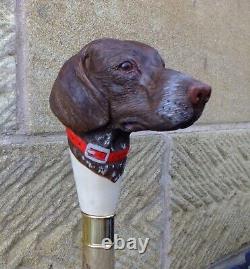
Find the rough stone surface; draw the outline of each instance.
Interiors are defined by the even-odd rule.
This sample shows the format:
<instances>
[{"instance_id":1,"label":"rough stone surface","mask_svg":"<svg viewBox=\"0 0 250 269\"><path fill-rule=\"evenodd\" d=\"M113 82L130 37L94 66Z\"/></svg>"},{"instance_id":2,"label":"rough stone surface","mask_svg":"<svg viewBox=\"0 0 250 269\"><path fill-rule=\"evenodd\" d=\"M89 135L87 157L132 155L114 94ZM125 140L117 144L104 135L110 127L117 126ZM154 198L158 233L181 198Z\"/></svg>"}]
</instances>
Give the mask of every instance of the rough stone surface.
<instances>
[{"instance_id":1,"label":"rough stone surface","mask_svg":"<svg viewBox=\"0 0 250 269\"><path fill-rule=\"evenodd\" d=\"M163 212L164 192L161 183L161 177L162 157L165 150L166 150L164 140L158 135L153 136L137 136L132 139L132 144L131 151L129 155L129 159L125 170L120 202L117 212L116 226L117 232L120 236L126 239L133 237L138 238L150 238L149 244L147 250L144 254L138 254L138 250L131 250L125 249L120 251L116 250L116 257L117 259L116 268L123 269L125 268L132 269L136 268L141 269L157 269L161 268L161 254L163 243L163 236L164 216Z\"/></svg>"},{"instance_id":2,"label":"rough stone surface","mask_svg":"<svg viewBox=\"0 0 250 269\"><path fill-rule=\"evenodd\" d=\"M80 253L78 248L79 240L77 233L77 229L79 222L79 213L77 200L69 162L68 150L65 149L65 144L60 144L23 145L1 146L0 151L0 227L0 268L13 269L19 266L27 266L37 268L50 268L51 263L55 268L79 268Z\"/></svg>"},{"instance_id":3,"label":"rough stone surface","mask_svg":"<svg viewBox=\"0 0 250 269\"><path fill-rule=\"evenodd\" d=\"M0 133L4 134L8 133L12 133L16 128L16 97L15 92L12 91L8 92L10 91L4 92L6 91L0 92Z\"/></svg>"},{"instance_id":4,"label":"rough stone surface","mask_svg":"<svg viewBox=\"0 0 250 269\"><path fill-rule=\"evenodd\" d=\"M15 80L15 32L14 9L14 0L1 0L0 3L0 133L6 133L12 132L16 127L16 118L15 113L16 109Z\"/></svg>"},{"instance_id":5,"label":"rough stone surface","mask_svg":"<svg viewBox=\"0 0 250 269\"><path fill-rule=\"evenodd\" d=\"M172 146L170 172L171 179L168 186L166 195L171 213L170 224L170 238L168 238L168 247L167 251L169 267L165 268L183 268L187 269L200 268L198 269L206 268L211 263L240 250L250 244L250 229L249 225L250 213L250 131L239 131L237 132L225 132L182 135L173 136Z\"/></svg>"},{"instance_id":6,"label":"rough stone surface","mask_svg":"<svg viewBox=\"0 0 250 269\"><path fill-rule=\"evenodd\" d=\"M236 1L232 0L210 1L192 0L146 1L88 1L84 3L80 0L65 1L57 0L33 0L23 1L26 12L27 54L27 97L28 101L27 114L27 120L30 131L41 132L58 131L62 128L55 119L49 109L48 98L52 85L62 63L85 44L91 40L102 37L114 37L124 39L136 39L150 44L158 49L166 60L168 66L187 72L211 84L214 90L211 100L200 122L212 123L223 122L238 122L249 121L250 117L250 78L249 74L250 64L250 34L249 30L250 20L250 2L246 0Z\"/></svg>"},{"instance_id":7,"label":"rough stone surface","mask_svg":"<svg viewBox=\"0 0 250 269\"><path fill-rule=\"evenodd\" d=\"M0 146L0 269L24 268L35 269L63 268L68 269L79 269L81 260L80 249L80 213L70 165L68 151L64 143L44 143L31 145L23 144ZM163 227L162 216L163 192L160 183L161 156L164 149L164 145L159 136L135 139L130 153L130 157L125 174L120 206L116 221L116 232L125 238L133 237L150 238L149 247L143 256L136 251L123 251L117 252L117 261L116 268L160 268L160 251L162 244L162 232ZM134 165L139 164L139 169ZM145 161L145 153L148 157ZM143 146L144 150L140 150Z\"/></svg>"}]
</instances>

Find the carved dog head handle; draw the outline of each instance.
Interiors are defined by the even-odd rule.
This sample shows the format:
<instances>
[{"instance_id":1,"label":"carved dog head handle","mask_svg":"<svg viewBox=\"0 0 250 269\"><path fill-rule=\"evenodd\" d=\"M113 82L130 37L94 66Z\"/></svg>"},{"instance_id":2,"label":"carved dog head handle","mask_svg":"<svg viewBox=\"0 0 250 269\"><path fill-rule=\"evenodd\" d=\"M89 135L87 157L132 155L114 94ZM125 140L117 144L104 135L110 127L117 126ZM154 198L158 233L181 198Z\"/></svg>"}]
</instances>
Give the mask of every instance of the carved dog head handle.
<instances>
[{"instance_id":1,"label":"carved dog head handle","mask_svg":"<svg viewBox=\"0 0 250 269\"><path fill-rule=\"evenodd\" d=\"M72 151L76 158L93 171L115 181L119 178L124 168L129 141L129 134L134 131L148 130L165 131L188 127L199 118L211 94L210 86L182 73L165 67L164 61L155 49L142 43L134 41L124 41L106 38L93 41L88 44L78 53L65 62L56 79L50 97L50 105L53 112L68 129L69 143ZM82 146L77 147L77 143Z\"/></svg>"}]
</instances>

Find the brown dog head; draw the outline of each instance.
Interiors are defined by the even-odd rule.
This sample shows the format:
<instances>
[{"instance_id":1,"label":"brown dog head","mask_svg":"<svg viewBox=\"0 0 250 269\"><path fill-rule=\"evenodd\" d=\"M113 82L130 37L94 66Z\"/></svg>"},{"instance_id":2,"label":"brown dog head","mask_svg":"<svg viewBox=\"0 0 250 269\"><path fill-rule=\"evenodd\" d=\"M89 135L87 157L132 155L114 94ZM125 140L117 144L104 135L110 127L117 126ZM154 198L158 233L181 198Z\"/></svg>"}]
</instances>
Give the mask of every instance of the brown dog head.
<instances>
[{"instance_id":1,"label":"brown dog head","mask_svg":"<svg viewBox=\"0 0 250 269\"><path fill-rule=\"evenodd\" d=\"M187 127L199 118L211 93L211 88L207 85L179 72L166 68L163 60L155 49L147 45L133 41L123 41L112 39L100 39L92 42L87 45L77 54L72 57L63 65L55 82L50 97L50 105L53 112L65 126L71 129L68 134L70 148L76 158L91 170L110 179L115 182L121 175L125 166L127 150L129 145L129 134L134 131L147 130L155 130L159 131L170 130ZM85 141L87 146L84 146Z\"/></svg>"},{"instance_id":2,"label":"brown dog head","mask_svg":"<svg viewBox=\"0 0 250 269\"><path fill-rule=\"evenodd\" d=\"M68 60L63 66L54 84L50 98L51 109L63 124L77 132L89 132L107 126L112 129L119 129L125 132L130 132L142 130L172 130L187 127L199 118L211 93L211 88L207 85L179 72L166 68L164 62L158 52L150 46L134 41L123 41L112 39L100 39L92 42L87 45L77 54Z\"/></svg>"}]
</instances>

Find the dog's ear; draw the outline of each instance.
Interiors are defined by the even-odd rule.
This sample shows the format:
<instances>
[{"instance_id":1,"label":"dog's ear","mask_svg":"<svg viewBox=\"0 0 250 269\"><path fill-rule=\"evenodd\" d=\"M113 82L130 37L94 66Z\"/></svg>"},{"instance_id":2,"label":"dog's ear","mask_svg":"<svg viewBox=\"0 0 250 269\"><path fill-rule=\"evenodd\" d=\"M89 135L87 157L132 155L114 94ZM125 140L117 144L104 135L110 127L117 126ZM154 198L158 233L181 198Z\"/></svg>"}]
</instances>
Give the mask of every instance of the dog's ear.
<instances>
[{"instance_id":1,"label":"dog's ear","mask_svg":"<svg viewBox=\"0 0 250 269\"><path fill-rule=\"evenodd\" d=\"M50 96L50 108L60 121L67 127L77 132L88 132L101 127L107 124L109 120L109 103L106 95L101 89L96 87L88 77L92 70L88 70L88 67L91 55L90 48L85 46L79 53L69 59L62 67L54 83Z\"/></svg>"}]
</instances>

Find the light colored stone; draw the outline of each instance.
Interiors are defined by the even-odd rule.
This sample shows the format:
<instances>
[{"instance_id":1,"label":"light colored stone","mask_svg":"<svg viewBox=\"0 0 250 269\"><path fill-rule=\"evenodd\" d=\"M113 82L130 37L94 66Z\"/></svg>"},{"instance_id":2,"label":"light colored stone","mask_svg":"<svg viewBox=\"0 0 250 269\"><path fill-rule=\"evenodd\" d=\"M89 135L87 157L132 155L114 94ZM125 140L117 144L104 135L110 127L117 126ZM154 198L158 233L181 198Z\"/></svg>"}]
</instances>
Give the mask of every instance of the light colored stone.
<instances>
[{"instance_id":1,"label":"light colored stone","mask_svg":"<svg viewBox=\"0 0 250 269\"><path fill-rule=\"evenodd\" d=\"M63 264L64 268L79 268L80 254L78 245L80 237L76 235L78 230L80 214L76 197L76 193L69 162L68 150L63 143L44 143L46 144L26 145L11 145L1 146L0 151L0 243L0 268L13 269L19 266L46 268L45 264L49 262L53 265L59 263Z\"/></svg>"},{"instance_id":2,"label":"light colored stone","mask_svg":"<svg viewBox=\"0 0 250 269\"><path fill-rule=\"evenodd\" d=\"M250 117L250 78L249 74L250 64L250 36L249 32L250 18L250 2L246 0L237 1L233 0L209 1L194 0L146 1L87 1L83 2L79 0L66 1L56 0L33 0L23 1L26 12L27 54L27 95L28 103L26 120L30 132L44 132L61 130L62 126L55 119L49 109L48 98L54 80L63 62L76 52L85 44L91 40L102 37L113 37L123 39L134 39L145 42L157 48L166 60L168 66L187 72L198 78L211 84L214 89L213 94L200 123L233 122L249 121Z\"/></svg>"},{"instance_id":3,"label":"light colored stone","mask_svg":"<svg viewBox=\"0 0 250 269\"><path fill-rule=\"evenodd\" d=\"M13 131L16 127L16 119L15 115L16 109L16 97L15 92L12 91L8 92L0 92L0 133L8 133L13 132Z\"/></svg>"},{"instance_id":4,"label":"light colored stone","mask_svg":"<svg viewBox=\"0 0 250 269\"><path fill-rule=\"evenodd\" d=\"M163 238L164 216L163 212L164 200L164 193L161 181L161 174L162 158L163 154L166 149L164 140L159 134L154 136L137 136L133 137L131 151L129 155L129 159L125 171L124 178L119 206L117 210L116 228L118 235L126 239L131 238L143 238L144 241L147 237L150 239L147 251L143 254L139 254L137 250L130 250L126 249L121 251L119 250L116 251L116 268L123 269L125 268L130 269L136 268L141 269L157 269L161 268L161 255L163 243Z\"/></svg>"},{"instance_id":5,"label":"light colored stone","mask_svg":"<svg viewBox=\"0 0 250 269\"><path fill-rule=\"evenodd\" d=\"M15 1L11 0L7 1L1 0L0 3L0 133L6 133L13 132L16 127L16 105L15 82L16 82L15 75L16 77L15 68L15 32L14 9L14 5Z\"/></svg>"},{"instance_id":6,"label":"light colored stone","mask_svg":"<svg viewBox=\"0 0 250 269\"><path fill-rule=\"evenodd\" d=\"M207 268L209 264L237 252L242 248L250 244L250 229L249 225L250 211L250 131L239 131L237 132L226 132L176 135L172 137L172 148L170 164L170 174L171 180L169 181L166 195L167 199L168 210L171 217L169 225L170 233L167 244L167 261L171 269L183 268L188 269L198 268L200 269Z\"/></svg>"}]
</instances>

